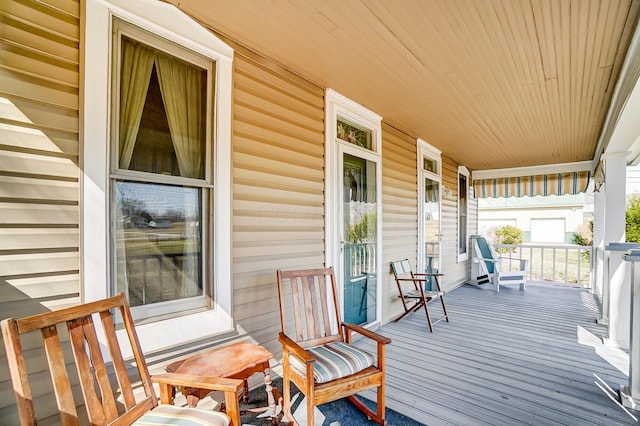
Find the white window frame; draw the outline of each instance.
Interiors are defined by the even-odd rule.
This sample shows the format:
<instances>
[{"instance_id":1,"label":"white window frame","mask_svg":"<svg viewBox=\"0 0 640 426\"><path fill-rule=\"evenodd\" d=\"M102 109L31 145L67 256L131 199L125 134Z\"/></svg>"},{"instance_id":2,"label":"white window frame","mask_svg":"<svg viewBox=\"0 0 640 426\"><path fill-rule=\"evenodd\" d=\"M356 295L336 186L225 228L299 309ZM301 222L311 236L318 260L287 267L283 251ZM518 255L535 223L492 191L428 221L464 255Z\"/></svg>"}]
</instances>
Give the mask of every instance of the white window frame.
<instances>
[{"instance_id":1,"label":"white window frame","mask_svg":"<svg viewBox=\"0 0 640 426\"><path fill-rule=\"evenodd\" d=\"M424 271L426 268L425 236L423 219L425 216L425 208L424 204L425 196L425 189L424 182L427 177L432 180L439 183L440 205L439 217L442 218L442 179L441 175L442 165L442 152L421 138L416 139L417 151L418 207L418 230L417 271ZM424 169L424 161L425 157L437 163L437 170L435 173ZM442 273L442 241L440 241L438 264ZM442 232L442 222L440 225L440 232Z\"/></svg>"},{"instance_id":2,"label":"white window frame","mask_svg":"<svg viewBox=\"0 0 640 426\"><path fill-rule=\"evenodd\" d=\"M338 188L338 166L342 164L339 144L343 144L346 149L371 160L377 159L376 178L378 183L376 196L378 201L377 206L377 236L378 246L382 248L382 117L361 105L331 89L326 89L325 97L325 263L327 267L332 266L340 274L341 254L337 248L340 244L340 237L342 230L340 229L341 205L336 204L336 194L341 192L343 188ZM372 131L372 149L370 150L339 140L336 129L338 116L357 125ZM381 286L382 258L381 250L376 250L376 259L379 271L377 275L376 290L376 321L366 325L367 328L375 328L381 324L382 314L382 290ZM342 278L337 276L337 280L340 284L338 291L342 301L343 287ZM341 310L343 305L341 301Z\"/></svg>"},{"instance_id":3,"label":"white window frame","mask_svg":"<svg viewBox=\"0 0 640 426\"><path fill-rule=\"evenodd\" d=\"M465 166L458 166L457 179L457 205L458 209L457 220L457 237L456 241L457 263L469 260L470 241L469 234L469 206L471 197L470 172ZM460 197L461 193L460 182L460 175L465 176L466 180L466 210L465 214L466 222L466 238L467 242L466 247L466 252L460 252L459 239L461 231L460 214Z\"/></svg>"},{"instance_id":4,"label":"white window frame","mask_svg":"<svg viewBox=\"0 0 640 426\"><path fill-rule=\"evenodd\" d=\"M175 318L146 323L136 327L144 351L151 351L229 331L233 328L231 274L231 102L233 50L174 6L163 2L144 0L87 0L83 25L84 35L82 101L81 157L83 174L81 185L82 196L81 217L82 300L86 302L100 299L110 296L110 242L109 199L110 131L112 52L112 25L114 16L212 60L216 64L215 82L213 151L214 165L213 215L211 223L215 237L212 242L213 264L212 287L214 306L209 310Z\"/></svg>"},{"instance_id":5,"label":"white window frame","mask_svg":"<svg viewBox=\"0 0 640 426\"><path fill-rule=\"evenodd\" d=\"M211 59L203 57L147 32L115 17L112 22L114 57L112 75L112 85L110 173L110 193L113 201L115 196L115 185L117 181L130 181L138 183L179 186L191 186L200 190L202 206L201 211L201 222L204 226L200 233L201 243L203 295L130 307L135 321L156 322L161 316L172 317L183 315L188 311L202 310L208 304L207 300L212 296L209 274L212 269L212 254L208 247L215 238L209 225L211 192L213 187L211 172L211 153L214 142L211 135L213 106L212 98L213 84L212 80L214 64ZM127 37L140 42L147 46L189 63L206 71L207 79L205 150L205 176L201 178L170 176L121 168L119 160L118 133L120 78L122 37ZM115 223L110 223L110 242L115 238ZM116 203L111 202L111 217L115 217L117 208ZM111 246L111 259L116 258L115 247ZM115 269L115 263L111 260L111 274ZM117 283L111 282L112 288L116 287Z\"/></svg>"}]
</instances>

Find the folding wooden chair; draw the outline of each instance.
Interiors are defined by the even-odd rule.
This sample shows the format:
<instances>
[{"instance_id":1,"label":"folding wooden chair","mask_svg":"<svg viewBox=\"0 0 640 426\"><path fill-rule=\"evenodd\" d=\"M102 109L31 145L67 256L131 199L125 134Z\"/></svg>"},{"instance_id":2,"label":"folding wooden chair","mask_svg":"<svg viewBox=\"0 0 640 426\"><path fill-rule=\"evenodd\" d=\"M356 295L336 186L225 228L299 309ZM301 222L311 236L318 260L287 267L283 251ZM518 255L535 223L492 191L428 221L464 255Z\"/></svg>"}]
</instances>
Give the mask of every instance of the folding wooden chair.
<instances>
[{"instance_id":1,"label":"folding wooden chair","mask_svg":"<svg viewBox=\"0 0 640 426\"><path fill-rule=\"evenodd\" d=\"M403 260L391 262L391 266L399 292L399 296L402 301L405 312L393 321L396 322L408 315L424 307L430 331L433 332L433 325L443 320L449 321L448 315L444 298L445 292L441 290L439 279L444 274L436 273L429 273L419 274L412 271L410 262L407 258ZM432 322L428 304L432 299L440 298L444 315L434 322ZM425 290L425 284L428 282L434 282L436 286L437 290ZM408 291L403 289L403 283L411 283Z\"/></svg>"}]
</instances>

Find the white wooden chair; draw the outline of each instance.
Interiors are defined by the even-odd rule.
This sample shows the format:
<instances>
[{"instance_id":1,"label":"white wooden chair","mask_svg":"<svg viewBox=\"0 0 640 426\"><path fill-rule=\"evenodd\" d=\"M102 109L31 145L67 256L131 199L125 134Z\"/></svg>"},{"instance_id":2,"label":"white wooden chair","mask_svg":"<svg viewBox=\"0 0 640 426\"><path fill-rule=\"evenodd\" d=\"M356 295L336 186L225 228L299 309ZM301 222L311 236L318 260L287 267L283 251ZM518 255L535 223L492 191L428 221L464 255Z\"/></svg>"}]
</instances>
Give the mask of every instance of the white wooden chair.
<instances>
[{"instance_id":1,"label":"white wooden chair","mask_svg":"<svg viewBox=\"0 0 640 426\"><path fill-rule=\"evenodd\" d=\"M526 285L526 277L529 261L528 259L512 258L508 258L512 263L515 262L518 266L518 270L508 270L503 268L502 263L504 259L498 256L493 246L491 246L483 236L476 235L471 236L474 248L472 262L472 278L478 284L493 283L495 292L498 292L501 285L519 285L520 290L524 290Z\"/></svg>"}]
</instances>

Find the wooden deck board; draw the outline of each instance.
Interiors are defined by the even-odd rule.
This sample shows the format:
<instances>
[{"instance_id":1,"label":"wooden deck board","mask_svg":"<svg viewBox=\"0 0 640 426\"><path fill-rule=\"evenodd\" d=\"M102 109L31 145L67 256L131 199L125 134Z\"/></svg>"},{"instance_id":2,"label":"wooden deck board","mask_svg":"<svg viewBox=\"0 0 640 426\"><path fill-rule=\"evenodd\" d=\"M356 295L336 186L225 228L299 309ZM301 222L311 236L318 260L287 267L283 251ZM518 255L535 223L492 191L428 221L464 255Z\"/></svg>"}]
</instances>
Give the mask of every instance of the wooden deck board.
<instances>
[{"instance_id":1,"label":"wooden deck board","mask_svg":"<svg viewBox=\"0 0 640 426\"><path fill-rule=\"evenodd\" d=\"M428 425L638 425L639 412L625 410L615 400L620 384L628 383L628 378L597 354L594 347L577 343L577 329L579 325L599 337L607 330L594 322L599 313L593 296L582 290L533 285L529 285L526 291L506 288L495 294L489 286L482 288L463 286L447 294L446 299L451 322L436 324L434 333L429 333L424 315L421 311L399 322L385 325L379 331L393 340L387 348L387 406ZM434 318L441 312L437 304L429 305ZM374 392L362 394L373 399ZM369 346L363 339L357 343Z\"/></svg>"}]
</instances>

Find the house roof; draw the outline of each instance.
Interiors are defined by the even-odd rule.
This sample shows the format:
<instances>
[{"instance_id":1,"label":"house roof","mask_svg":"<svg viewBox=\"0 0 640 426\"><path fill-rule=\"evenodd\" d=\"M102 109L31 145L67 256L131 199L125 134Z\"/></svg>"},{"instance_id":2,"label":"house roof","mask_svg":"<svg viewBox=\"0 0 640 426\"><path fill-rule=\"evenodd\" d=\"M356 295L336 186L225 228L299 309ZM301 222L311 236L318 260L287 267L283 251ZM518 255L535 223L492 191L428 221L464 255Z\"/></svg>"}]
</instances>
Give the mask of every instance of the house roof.
<instances>
[{"instance_id":1,"label":"house roof","mask_svg":"<svg viewBox=\"0 0 640 426\"><path fill-rule=\"evenodd\" d=\"M386 122L417 138L422 138L455 160L473 170L497 169L586 161L599 157L599 143L616 86L638 20L640 2L633 0L584 1L580 0L517 1L509 0L394 0L266 1L244 0L225 1L169 0L182 10L224 37L239 43L277 62L320 86L333 89L381 115Z\"/></svg>"}]
</instances>

